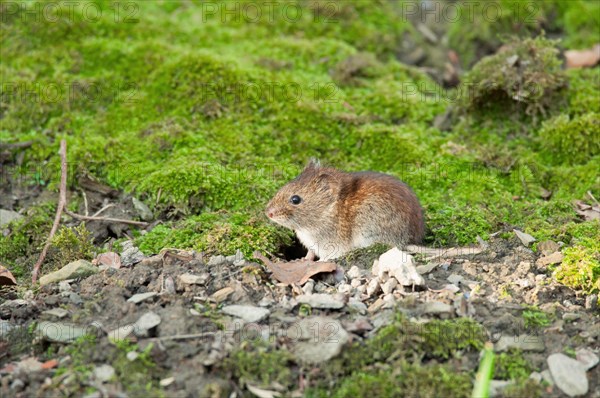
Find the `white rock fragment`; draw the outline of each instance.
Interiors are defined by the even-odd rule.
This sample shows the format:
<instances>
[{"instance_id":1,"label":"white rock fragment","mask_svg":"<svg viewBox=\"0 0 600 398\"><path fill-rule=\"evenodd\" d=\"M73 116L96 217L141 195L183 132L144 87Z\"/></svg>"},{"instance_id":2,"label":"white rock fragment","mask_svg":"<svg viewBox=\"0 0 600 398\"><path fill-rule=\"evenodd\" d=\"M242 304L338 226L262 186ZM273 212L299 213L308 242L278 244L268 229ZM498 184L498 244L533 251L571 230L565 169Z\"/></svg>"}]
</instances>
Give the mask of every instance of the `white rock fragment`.
<instances>
[{"instance_id":1,"label":"white rock fragment","mask_svg":"<svg viewBox=\"0 0 600 398\"><path fill-rule=\"evenodd\" d=\"M122 243L122 247L123 249L121 253L121 265L125 267L131 266L143 260L146 256L138 249L140 248L135 247L132 241L129 240Z\"/></svg>"},{"instance_id":2,"label":"white rock fragment","mask_svg":"<svg viewBox=\"0 0 600 398\"><path fill-rule=\"evenodd\" d=\"M423 306L423 312L426 314L433 314L437 315L442 314L454 314L454 307L451 305L443 302L437 301L426 302Z\"/></svg>"},{"instance_id":3,"label":"white rock fragment","mask_svg":"<svg viewBox=\"0 0 600 398\"><path fill-rule=\"evenodd\" d=\"M576 351L576 358L584 367L586 371L596 366L599 362L599 358L594 352L587 348L578 348Z\"/></svg>"},{"instance_id":4,"label":"white rock fragment","mask_svg":"<svg viewBox=\"0 0 600 398\"><path fill-rule=\"evenodd\" d=\"M48 315L54 316L60 319L63 318L69 314L70 313L66 310L62 308L55 308L53 309L44 311L41 313Z\"/></svg>"},{"instance_id":5,"label":"white rock fragment","mask_svg":"<svg viewBox=\"0 0 600 398\"><path fill-rule=\"evenodd\" d=\"M313 279L309 279L302 287L302 292L303 290L304 294L312 294L314 290L315 282Z\"/></svg>"},{"instance_id":6,"label":"white rock fragment","mask_svg":"<svg viewBox=\"0 0 600 398\"><path fill-rule=\"evenodd\" d=\"M429 263L429 264L417 266L416 269L418 273L422 275L430 273L433 270L439 265L434 263Z\"/></svg>"},{"instance_id":7,"label":"white rock fragment","mask_svg":"<svg viewBox=\"0 0 600 398\"><path fill-rule=\"evenodd\" d=\"M413 258L410 254L400 251L396 246L380 256L373 267L373 271L381 278L386 272L391 276L395 277L402 286L420 286L424 284L424 279L417 271L414 265Z\"/></svg>"},{"instance_id":8,"label":"white rock fragment","mask_svg":"<svg viewBox=\"0 0 600 398\"><path fill-rule=\"evenodd\" d=\"M269 309L254 306L250 305L230 305L222 308L222 312L228 315L234 316L240 318L246 322L251 323L259 322L267 317L270 313Z\"/></svg>"},{"instance_id":9,"label":"white rock fragment","mask_svg":"<svg viewBox=\"0 0 600 398\"><path fill-rule=\"evenodd\" d=\"M221 255L217 255L215 256L211 256L207 264L209 266L214 266L222 264L227 262L227 260L225 256Z\"/></svg>"},{"instance_id":10,"label":"white rock fragment","mask_svg":"<svg viewBox=\"0 0 600 398\"><path fill-rule=\"evenodd\" d=\"M113 342L113 343L124 340L132 334L134 330L134 324L128 324L130 325L125 325L113 330L109 331L108 333L108 337L109 341Z\"/></svg>"},{"instance_id":11,"label":"white rock fragment","mask_svg":"<svg viewBox=\"0 0 600 398\"><path fill-rule=\"evenodd\" d=\"M69 279L84 278L99 272L98 268L92 265L89 261L83 260L77 260L66 265L57 271L44 275L39 280L40 285L44 285Z\"/></svg>"},{"instance_id":12,"label":"white rock fragment","mask_svg":"<svg viewBox=\"0 0 600 398\"><path fill-rule=\"evenodd\" d=\"M463 283L464 278L461 276L457 274L452 274L446 279L451 283L457 285Z\"/></svg>"},{"instance_id":13,"label":"white rock fragment","mask_svg":"<svg viewBox=\"0 0 600 398\"><path fill-rule=\"evenodd\" d=\"M579 396L587 394L589 386L585 368L580 362L561 353L557 353L550 355L547 359L548 367L556 386L566 394L571 397Z\"/></svg>"},{"instance_id":14,"label":"white rock fragment","mask_svg":"<svg viewBox=\"0 0 600 398\"><path fill-rule=\"evenodd\" d=\"M520 240L524 246L528 246L532 243L536 241L536 239L532 236L519 230L515 229L513 229L513 230L516 235Z\"/></svg>"},{"instance_id":15,"label":"white rock fragment","mask_svg":"<svg viewBox=\"0 0 600 398\"><path fill-rule=\"evenodd\" d=\"M172 384L175 380L175 377L167 377L169 378L162 379L159 381L159 385L162 387L167 387Z\"/></svg>"},{"instance_id":16,"label":"white rock fragment","mask_svg":"<svg viewBox=\"0 0 600 398\"><path fill-rule=\"evenodd\" d=\"M353 289L351 285L350 284L342 283L337 287L338 292L346 294L350 294Z\"/></svg>"},{"instance_id":17,"label":"white rock fragment","mask_svg":"<svg viewBox=\"0 0 600 398\"><path fill-rule=\"evenodd\" d=\"M362 277L363 276L363 272L359 267L355 265L356 266L352 266L347 273L348 277L352 279L357 279Z\"/></svg>"},{"instance_id":18,"label":"white rock fragment","mask_svg":"<svg viewBox=\"0 0 600 398\"><path fill-rule=\"evenodd\" d=\"M381 285L381 288L384 294L387 294L385 295L392 293L395 288L398 284L397 280L394 278L389 278L385 283Z\"/></svg>"},{"instance_id":19,"label":"white rock fragment","mask_svg":"<svg viewBox=\"0 0 600 398\"><path fill-rule=\"evenodd\" d=\"M366 290L366 292L368 296L372 296L380 290L380 286L379 282L377 278L373 278L367 285Z\"/></svg>"},{"instance_id":20,"label":"white rock fragment","mask_svg":"<svg viewBox=\"0 0 600 398\"><path fill-rule=\"evenodd\" d=\"M200 275L197 275L189 273L186 273L179 276L179 281L183 284L191 285L195 284L200 285L205 285L208 280L211 276L207 273L204 273Z\"/></svg>"},{"instance_id":21,"label":"white rock fragment","mask_svg":"<svg viewBox=\"0 0 600 398\"><path fill-rule=\"evenodd\" d=\"M301 295L296 297L297 302L301 304L306 304L313 308L324 309L339 309L343 307L344 303L333 295L322 293L317 294Z\"/></svg>"},{"instance_id":22,"label":"white rock fragment","mask_svg":"<svg viewBox=\"0 0 600 398\"><path fill-rule=\"evenodd\" d=\"M354 288L356 288L362 285L362 282L358 279L352 279L350 283L350 285Z\"/></svg>"},{"instance_id":23,"label":"white rock fragment","mask_svg":"<svg viewBox=\"0 0 600 398\"><path fill-rule=\"evenodd\" d=\"M145 337L150 329L155 327L160 324L161 320L160 316L151 311L144 314L135 322L134 327L134 333L139 337Z\"/></svg>"},{"instance_id":24,"label":"white rock fragment","mask_svg":"<svg viewBox=\"0 0 600 398\"><path fill-rule=\"evenodd\" d=\"M396 300L393 294L389 293L383 296L383 301L384 303L382 308L386 309L387 308L392 308L395 306Z\"/></svg>"},{"instance_id":25,"label":"white rock fragment","mask_svg":"<svg viewBox=\"0 0 600 398\"><path fill-rule=\"evenodd\" d=\"M96 366L93 371L94 378L98 381L102 383L107 382L115 375L115 371L113 367L107 364L103 364L103 365Z\"/></svg>"},{"instance_id":26,"label":"white rock fragment","mask_svg":"<svg viewBox=\"0 0 600 398\"><path fill-rule=\"evenodd\" d=\"M130 297L127 301L127 302L138 303L155 296L159 294L156 292L145 292L147 293L142 293L136 294Z\"/></svg>"},{"instance_id":27,"label":"white rock fragment","mask_svg":"<svg viewBox=\"0 0 600 398\"><path fill-rule=\"evenodd\" d=\"M348 304L348 306L350 309L355 311L362 315L366 314L367 312L367 306L361 301L355 298L350 298Z\"/></svg>"}]
</instances>

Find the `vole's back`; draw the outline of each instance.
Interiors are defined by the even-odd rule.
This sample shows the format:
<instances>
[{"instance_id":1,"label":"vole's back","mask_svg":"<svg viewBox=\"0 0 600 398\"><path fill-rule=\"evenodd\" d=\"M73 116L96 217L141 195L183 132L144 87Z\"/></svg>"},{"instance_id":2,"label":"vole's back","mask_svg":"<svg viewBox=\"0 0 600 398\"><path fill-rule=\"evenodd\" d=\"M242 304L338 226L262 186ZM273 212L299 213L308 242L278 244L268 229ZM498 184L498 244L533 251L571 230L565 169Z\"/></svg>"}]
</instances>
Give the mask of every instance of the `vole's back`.
<instances>
[{"instance_id":1,"label":"vole's back","mask_svg":"<svg viewBox=\"0 0 600 398\"><path fill-rule=\"evenodd\" d=\"M424 236L424 226L423 211L415 194L408 186L396 178L385 174L372 172L347 173L352 178L345 181L342 187L338 204L338 211L340 215L340 231L343 238L350 239L353 247L363 247L376 243L384 243L401 246L411 243L420 243Z\"/></svg>"}]
</instances>

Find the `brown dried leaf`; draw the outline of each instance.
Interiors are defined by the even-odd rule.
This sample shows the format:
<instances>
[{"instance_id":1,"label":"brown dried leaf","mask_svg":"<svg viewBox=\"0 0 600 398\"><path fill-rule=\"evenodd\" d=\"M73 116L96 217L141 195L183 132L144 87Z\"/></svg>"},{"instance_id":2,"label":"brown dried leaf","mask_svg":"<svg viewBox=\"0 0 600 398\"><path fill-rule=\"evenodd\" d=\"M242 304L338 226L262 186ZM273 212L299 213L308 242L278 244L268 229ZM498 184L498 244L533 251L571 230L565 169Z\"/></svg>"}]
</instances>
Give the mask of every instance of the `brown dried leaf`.
<instances>
[{"instance_id":1,"label":"brown dried leaf","mask_svg":"<svg viewBox=\"0 0 600 398\"><path fill-rule=\"evenodd\" d=\"M326 272L334 272L337 268L337 264L332 262L320 262L305 260L300 260L289 262L274 263L258 252L254 252L254 257L260 259L271 271L274 278L283 283L288 284L297 284L302 285L307 282L310 277L319 273Z\"/></svg>"},{"instance_id":2,"label":"brown dried leaf","mask_svg":"<svg viewBox=\"0 0 600 398\"><path fill-rule=\"evenodd\" d=\"M596 44L593 48L585 50L570 50L565 52L566 64L567 69L573 68L592 67L596 66L600 61L600 44Z\"/></svg>"},{"instance_id":3,"label":"brown dried leaf","mask_svg":"<svg viewBox=\"0 0 600 398\"><path fill-rule=\"evenodd\" d=\"M585 221L600 220L600 206L598 205L593 206L589 205L582 201L578 200L574 202L575 204L575 212L579 215L583 217Z\"/></svg>"},{"instance_id":4,"label":"brown dried leaf","mask_svg":"<svg viewBox=\"0 0 600 398\"><path fill-rule=\"evenodd\" d=\"M108 252L98 255L95 262L98 265L104 265L117 269L121 268L121 262L120 257L117 253L113 252Z\"/></svg>"},{"instance_id":5,"label":"brown dried leaf","mask_svg":"<svg viewBox=\"0 0 600 398\"><path fill-rule=\"evenodd\" d=\"M17 285L16 279L14 277L10 271L6 268L0 264L0 286L5 285Z\"/></svg>"}]
</instances>

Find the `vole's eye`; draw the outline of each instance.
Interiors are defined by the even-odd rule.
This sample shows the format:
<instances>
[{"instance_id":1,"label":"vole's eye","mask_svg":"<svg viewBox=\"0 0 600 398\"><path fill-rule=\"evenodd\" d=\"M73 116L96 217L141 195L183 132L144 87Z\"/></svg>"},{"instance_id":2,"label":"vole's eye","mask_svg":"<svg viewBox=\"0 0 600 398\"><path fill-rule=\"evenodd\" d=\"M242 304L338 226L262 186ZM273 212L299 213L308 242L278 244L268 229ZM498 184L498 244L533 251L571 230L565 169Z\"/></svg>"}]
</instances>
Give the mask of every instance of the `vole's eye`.
<instances>
[{"instance_id":1,"label":"vole's eye","mask_svg":"<svg viewBox=\"0 0 600 398\"><path fill-rule=\"evenodd\" d=\"M297 195L293 195L290 199L290 202L295 205L297 205L301 203L302 202L302 198L301 197Z\"/></svg>"}]
</instances>

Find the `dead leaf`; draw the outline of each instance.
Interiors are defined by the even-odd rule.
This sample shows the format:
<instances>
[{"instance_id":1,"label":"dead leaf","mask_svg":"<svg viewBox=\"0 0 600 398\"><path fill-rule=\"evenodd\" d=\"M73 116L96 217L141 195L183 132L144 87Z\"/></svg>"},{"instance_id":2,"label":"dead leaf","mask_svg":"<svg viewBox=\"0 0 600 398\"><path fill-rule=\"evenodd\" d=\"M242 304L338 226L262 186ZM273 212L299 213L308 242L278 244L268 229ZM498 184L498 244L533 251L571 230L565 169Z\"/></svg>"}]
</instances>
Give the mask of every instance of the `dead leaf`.
<instances>
[{"instance_id":1,"label":"dead leaf","mask_svg":"<svg viewBox=\"0 0 600 398\"><path fill-rule=\"evenodd\" d=\"M12 274L8 269L1 265L0 266L0 286L5 285L17 285L17 284L16 280Z\"/></svg>"},{"instance_id":2,"label":"dead leaf","mask_svg":"<svg viewBox=\"0 0 600 398\"><path fill-rule=\"evenodd\" d=\"M258 387L247 384L246 386L249 391L255 396L259 398L270 398L279 397L282 395L281 394L275 391L268 390L262 389Z\"/></svg>"},{"instance_id":3,"label":"dead leaf","mask_svg":"<svg viewBox=\"0 0 600 398\"><path fill-rule=\"evenodd\" d=\"M334 272L337 268L337 264L332 262L321 262L305 260L300 260L289 262L274 263L258 252L254 252L254 257L261 260L271 271L275 279L286 284L297 284L302 285L307 282L310 277L319 273L326 272Z\"/></svg>"},{"instance_id":4,"label":"dead leaf","mask_svg":"<svg viewBox=\"0 0 600 398\"><path fill-rule=\"evenodd\" d=\"M564 53L566 60L566 65L567 69L575 68L592 67L596 66L600 61L600 44L596 44L593 48L584 50L569 50Z\"/></svg>"},{"instance_id":5,"label":"dead leaf","mask_svg":"<svg viewBox=\"0 0 600 398\"><path fill-rule=\"evenodd\" d=\"M55 367L59 364L57 360L56 359L52 359L47 361L42 364L42 369L51 369Z\"/></svg>"},{"instance_id":6,"label":"dead leaf","mask_svg":"<svg viewBox=\"0 0 600 398\"><path fill-rule=\"evenodd\" d=\"M121 266L121 262L120 257L117 253L113 252L107 252L101 254L96 258L94 263L97 265L103 265L108 266L115 269L119 269Z\"/></svg>"},{"instance_id":7,"label":"dead leaf","mask_svg":"<svg viewBox=\"0 0 600 398\"><path fill-rule=\"evenodd\" d=\"M580 200L574 201L575 207L575 212L579 215L583 217L585 221L600 220L600 205L589 205L584 202Z\"/></svg>"}]
</instances>

